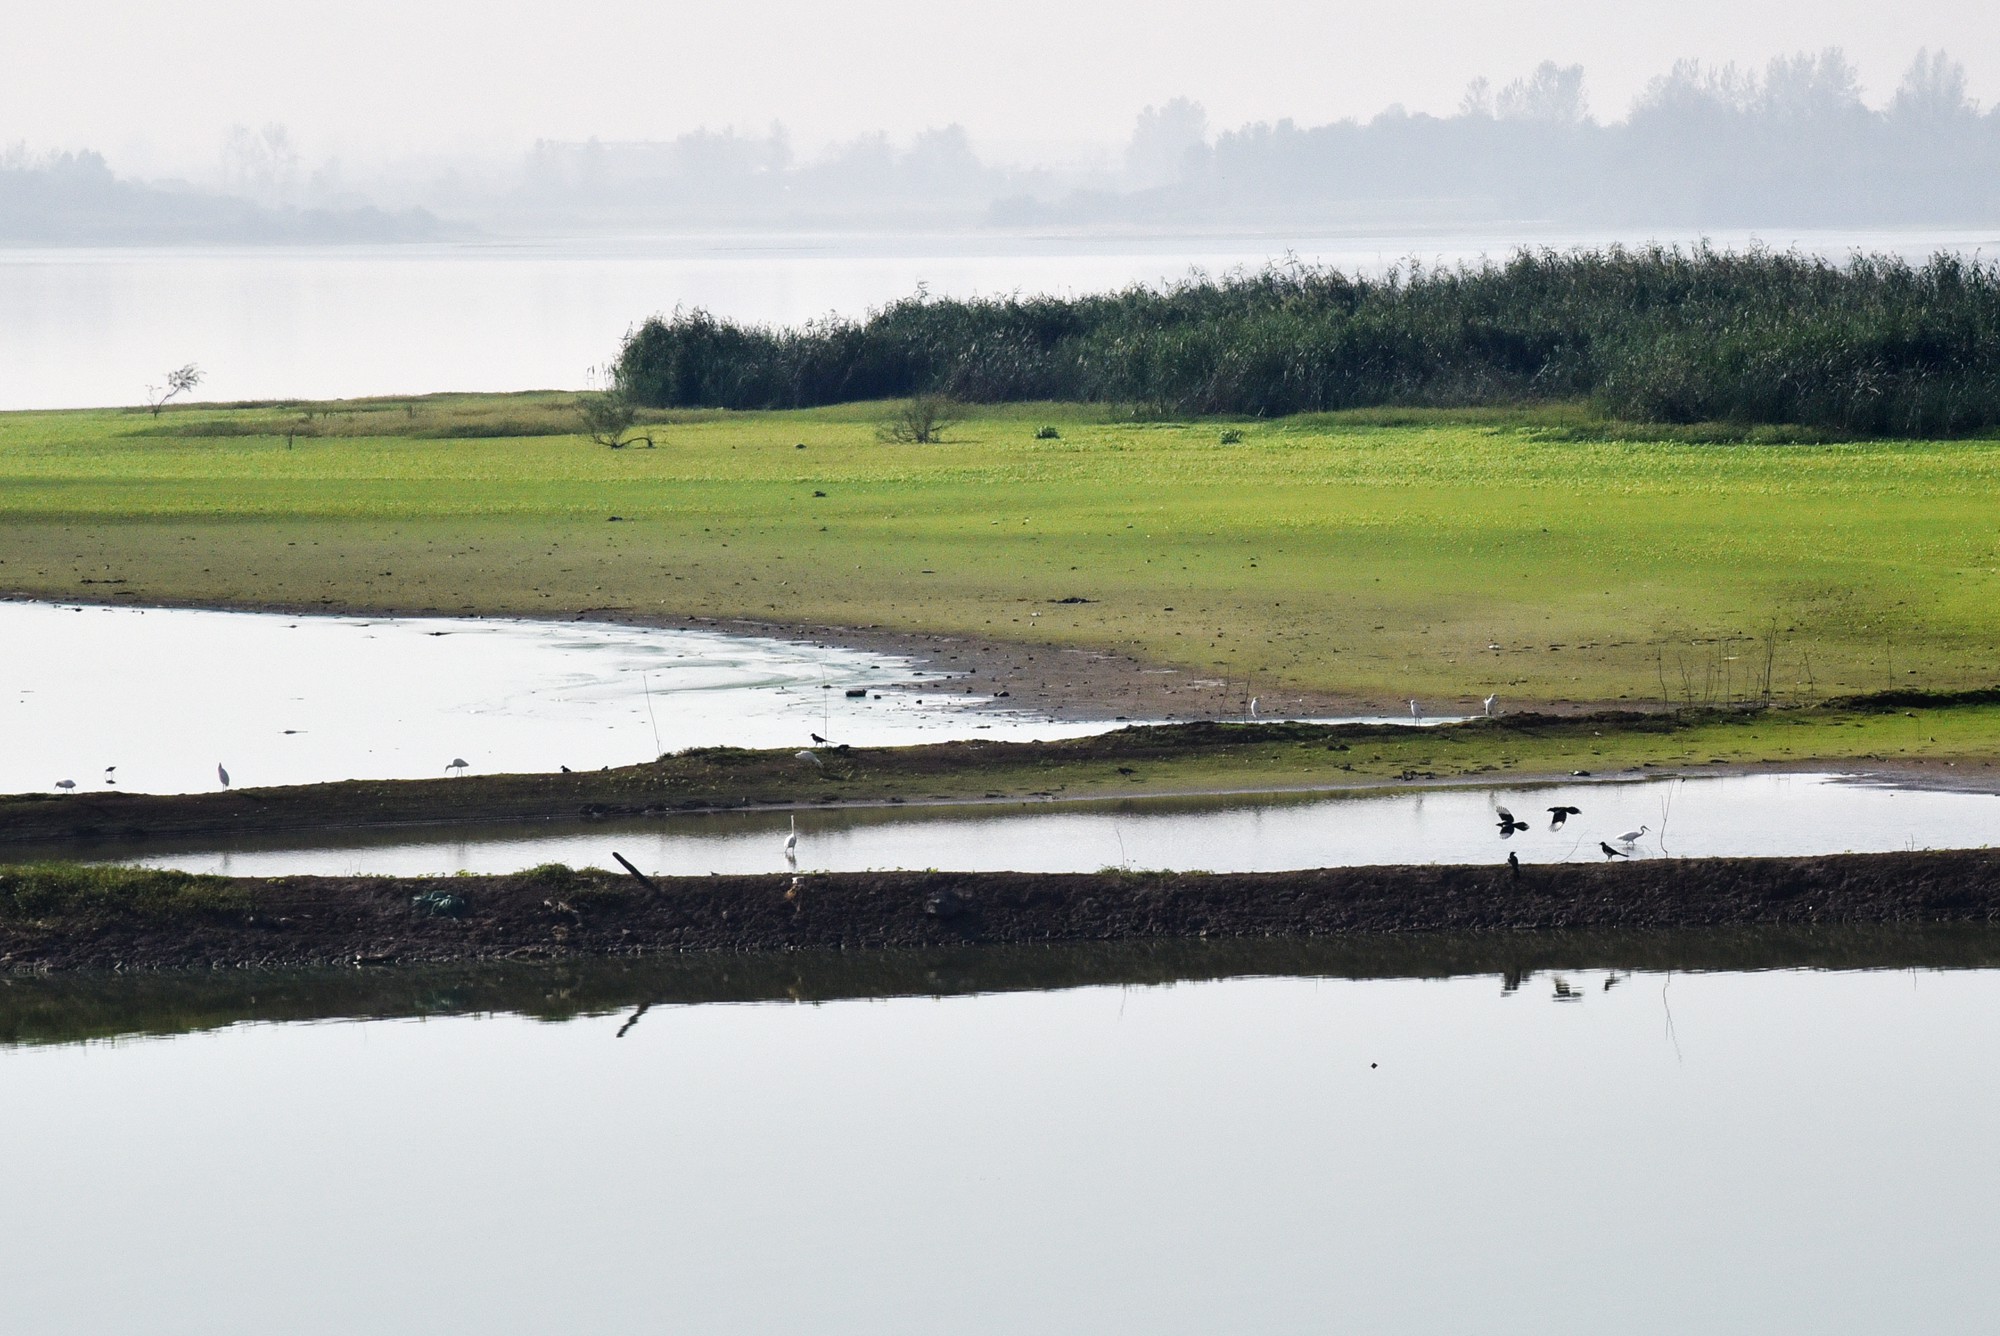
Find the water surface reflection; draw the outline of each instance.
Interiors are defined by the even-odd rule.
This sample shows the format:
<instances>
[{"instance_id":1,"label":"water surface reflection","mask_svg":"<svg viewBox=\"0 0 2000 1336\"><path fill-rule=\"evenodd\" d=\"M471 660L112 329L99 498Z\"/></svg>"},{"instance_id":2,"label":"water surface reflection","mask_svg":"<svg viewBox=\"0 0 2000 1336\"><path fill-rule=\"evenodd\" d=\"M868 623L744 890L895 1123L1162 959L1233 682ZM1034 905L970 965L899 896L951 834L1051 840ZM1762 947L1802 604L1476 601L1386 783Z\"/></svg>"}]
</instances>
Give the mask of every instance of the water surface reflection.
<instances>
[{"instance_id":1,"label":"water surface reflection","mask_svg":"<svg viewBox=\"0 0 2000 1336\"><path fill-rule=\"evenodd\" d=\"M715 813L589 823L544 823L243 839L226 848L101 845L91 857L242 876L506 873L549 862L613 868L614 849L647 871L680 876L783 871L783 838L796 819L802 870L925 869L1063 872L1117 867L1221 871L1268 871L1356 865L1502 862L1511 851L1525 863L1602 860L1604 842L1630 857L1792 855L1983 847L2000 841L2000 795L1846 781L1834 775L1748 774L1698 779L1216 798L1154 798L1121 801ZM1500 807L1534 818L1526 830L1501 838L1494 815ZM1582 809L1556 829L1546 810L1554 805ZM14 848L0 856L25 861L38 851Z\"/></svg>"},{"instance_id":2,"label":"water surface reflection","mask_svg":"<svg viewBox=\"0 0 2000 1336\"><path fill-rule=\"evenodd\" d=\"M224 981L274 992L248 1004L195 990L122 1014L115 992L93 993L96 1030L223 1026L156 1041L0 1048L10 1234L0 1264L10 1334L136 1331L224 1333L884 1333L1545 1332L1552 1318L1622 1331L1984 1331L1991 1323L1990 1259L2000 1242L2000 1069L2000 981L1990 937L1892 934L1881 953L1840 935L1790 940L1791 953L1842 967L1660 972L1638 943L1466 943L1437 965L1314 957L1071 955L907 959L884 979L842 979L845 962L704 962L726 996L808 998L814 1005L700 1005L718 989L667 973L355 977L329 1008L276 977ZM332 1024L227 1024L269 997L308 1015L398 1015ZM42 993L42 1033L83 999ZM1707 947L1718 966L1755 946L1726 938Z\"/></svg>"}]
</instances>

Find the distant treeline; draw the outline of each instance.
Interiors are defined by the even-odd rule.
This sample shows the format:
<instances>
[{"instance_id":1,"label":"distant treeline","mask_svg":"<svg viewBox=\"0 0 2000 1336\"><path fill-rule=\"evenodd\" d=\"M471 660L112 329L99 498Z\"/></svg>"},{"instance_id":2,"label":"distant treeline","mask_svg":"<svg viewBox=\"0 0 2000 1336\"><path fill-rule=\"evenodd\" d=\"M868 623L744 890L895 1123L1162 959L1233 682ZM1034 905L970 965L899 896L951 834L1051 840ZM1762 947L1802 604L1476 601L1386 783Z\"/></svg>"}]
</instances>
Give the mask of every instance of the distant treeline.
<instances>
[{"instance_id":1,"label":"distant treeline","mask_svg":"<svg viewBox=\"0 0 2000 1336\"><path fill-rule=\"evenodd\" d=\"M654 407L792 408L938 392L972 402L1051 400L1104 402L1164 413L1270 415L1387 405L1457 406L1587 398L1612 416L1634 421L1780 423L1857 433L1941 435L2000 425L2000 267L1944 254L1919 267L1875 256L1840 264L1792 253L1617 249L1519 253L1506 263L1463 268L1409 267L1375 279L1304 266L1077 298L905 299L859 321L828 319L789 329L739 325L696 311L648 321L625 341L616 381L634 401Z\"/></svg>"},{"instance_id":2,"label":"distant treeline","mask_svg":"<svg viewBox=\"0 0 2000 1336\"><path fill-rule=\"evenodd\" d=\"M1622 121L1601 122L1590 113L1583 68L1545 63L1531 75L1496 89L1475 80L1455 115L1437 116L1393 108L1370 119L1310 126L1287 120L1243 126L1211 137L1199 106L1177 101L1143 119L1132 150L1173 164L1153 188L1123 193L1083 191L1059 201L1027 194L995 204L995 219L1025 224L1063 221L1417 218L1462 224L1473 220L1556 220L1571 224L1721 227L1848 226L1863 223L1985 223L2000 218L2000 110L1982 111L1969 96L1965 68L1942 52L1920 52L1884 107L1865 106L1858 73L1837 49L1773 59L1761 72L1684 60L1650 84Z\"/></svg>"},{"instance_id":3,"label":"distant treeline","mask_svg":"<svg viewBox=\"0 0 2000 1336\"><path fill-rule=\"evenodd\" d=\"M436 217L418 208L391 214L371 207L328 209L272 208L241 198L184 187L150 185L117 177L96 152L57 153L31 158L18 148L0 152L0 245L53 246L389 242L429 240L445 232Z\"/></svg>"},{"instance_id":4,"label":"distant treeline","mask_svg":"<svg viewBox=\"0 0 2000 1336\"><path fill-rule=\"evenodd\" d=\"M1392 107L1374 116L1315 125L1290 119L1216 128L1200 104L1182 97L1142 111L1118 162L1030 168L984 159L963 126L932 129L901 145L873 133L801 159L781 126L764 133L700 130L665 142L543 142L536 146L503 209L544 229L593 218L606 225L676 220L758 227L833 224L961 225L976 219L1004 226L1119 224L1377 226L1497 224L1742 228L1876 224L1989 224L2000 220L2000 113L1973 102L1964 65L1941 51L1921 51L1880 106L1865 104L1858 71L1837 49L1777 57L1758 70L1681 60L1608 119L1591 108L1583 67L1549 63L1500 86L1476 79L1454 111L1441 115Z\"/></svg>"}]
</instances>

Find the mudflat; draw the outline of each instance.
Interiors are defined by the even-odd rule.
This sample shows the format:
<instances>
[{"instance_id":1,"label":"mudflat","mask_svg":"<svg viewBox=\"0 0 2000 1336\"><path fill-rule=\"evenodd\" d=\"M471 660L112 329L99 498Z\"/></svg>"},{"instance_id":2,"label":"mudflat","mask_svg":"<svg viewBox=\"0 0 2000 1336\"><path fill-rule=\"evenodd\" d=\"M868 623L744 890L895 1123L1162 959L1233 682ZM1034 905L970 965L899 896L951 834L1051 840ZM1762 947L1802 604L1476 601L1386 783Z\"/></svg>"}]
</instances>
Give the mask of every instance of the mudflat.
<instances>
[{"instance_id":1,"label":"mudflat","mask_svg":"<svg viewBox=\"0 0 2000 1336\"><path fill-rule=\"evenodd\" d=\"M1982 850L1771 859L1706 859L1522 867L1375 867L1264 874L1051 874L914 872L646 879L552 865L507 877L233 879L124 868L32 867L0 871L0 970L15 972L403 964L712 952L853 951L1064 942L1369 936L1381 934L1615 932L1769 926L1799 928L2000 923L2000 851Z\"/></svg>"}]
</instances>

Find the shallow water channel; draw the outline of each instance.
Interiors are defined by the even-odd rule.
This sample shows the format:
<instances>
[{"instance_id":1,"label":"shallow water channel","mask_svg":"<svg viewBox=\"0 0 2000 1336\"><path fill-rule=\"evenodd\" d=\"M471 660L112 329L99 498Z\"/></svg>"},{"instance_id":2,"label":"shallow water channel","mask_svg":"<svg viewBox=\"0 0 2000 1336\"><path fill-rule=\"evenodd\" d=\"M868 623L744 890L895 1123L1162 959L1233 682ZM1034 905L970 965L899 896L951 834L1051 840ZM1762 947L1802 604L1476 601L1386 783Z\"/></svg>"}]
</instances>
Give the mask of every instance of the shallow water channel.
<instances>
[{"instance_id":1,"label":"shallow water channel","mask_svg":"<svg viewBox=\"0 0 2000 1336\"><path fill-rule=\"evenodd\" d=\"M505 873L549 862L614 868L613 850L650 872L678 875L783 871L783 837L797 821L800 870L940 869L1063 872L1106 868L1250 871L1403 863L1499 863L1512 851L1525 863L1602 860L1605 841L1632 858L1795 855L1979 847L2000 843L2000 795L1905 788L1816 774L1748 774L1712 777L1504 787L1402 789L1341 795L1268 795L1213 798L740 812L584 823L470 826L299 839L278 837L232 841L229 847L95 846L91 858L242 876ZM1529 821L1529 829L1502 838L1495 818L1500 806ZM1559 805L1583 809L1555 830L1547 808ZM0 857L27 861L39 851L15 848ZM1617 838L1643 828L1645 833L1628 845Z\"/></svg>"},{"instance_id":2,"label":"shallow water channel","mask_svg":"<svg viewBox=\"0 0 2000 1336\"><path fill-rule=\"evenodd\" d=\"M706 631L499 619L383 619L0 602L0 792L46 791L65 778L85 789L185 792L216 788L221 764L237 786L267 786L355 778L436 778L461 757L473 773L626 765L693 745L806 746L814 731L844 743L879 745L968 737L1057 737L1117 725L1060 723L1000 709L908 660L861 651Z\"/></svg>"},{"instance_id":3,"label":"shallow water channel","mask_svg":"<svg viewBox=\"0 0 2000 1336\"><path fill-rule=\"evenodd\" d=\"M1985 931L1771 936L1127 947L904 956L608 963L574 968L14 981L0 990L0 1126L8 1130L8 1244L0 1253L9 1333L773 1333L1544 1333L1552 1322L1638 1333L1990 1331L1990 1262L2000 1240L2000 1067L2000 936Z\"/></svg>"},{"instance_id":4,"label":"shallow water channel","mask_svg":"<svg viewBox=\"0 0 2000 1336\"><path fill-rule=\"evenodd\" d=\"M218 788L220 766L237 787L442 776L460 758L469 773L540 772L633 764L694 746L805 747L814 734L852 745L897 745L962 739L1049 739L1102 732L1123 722L1055 720L977 696L956 676L902 657L818 644L700 630L512 619L340 617L0 601L0 793L50 791L66 779L82 791L196 792Z\"/></svg>"}]
</instances>

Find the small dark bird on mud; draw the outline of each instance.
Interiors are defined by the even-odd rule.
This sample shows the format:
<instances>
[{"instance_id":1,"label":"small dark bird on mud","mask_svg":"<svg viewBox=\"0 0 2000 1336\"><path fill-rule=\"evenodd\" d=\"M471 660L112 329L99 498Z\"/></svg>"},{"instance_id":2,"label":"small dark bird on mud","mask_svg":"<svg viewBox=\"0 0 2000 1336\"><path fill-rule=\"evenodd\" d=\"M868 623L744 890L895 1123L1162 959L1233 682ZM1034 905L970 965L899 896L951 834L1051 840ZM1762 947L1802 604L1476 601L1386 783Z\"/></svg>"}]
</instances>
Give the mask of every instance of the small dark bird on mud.
<instances>
[{"instance_id":1,"label":"small dark bird on mud","mask_svg":"<svg viewBox=\"0 0 2000 1336\"><path fill-rule=\"evenodd\" d=\"M1551 830L1562 828L1569 816L1580 814L1580 809L1573 806L1553 806L1548 809L1552 817Z\"/></svg>"},{"instance_id":2,"label":"small dark bird on mud","mask_svg":"<svg viewBox=\"0 0 2000 1336\"><path fill-rule=\"evenodd\" d=\"M1517 853L1510 851L1507 860L1512 875L1514 879L1518 880L1520 873L1520 864Z\"/></svg>"},{"instance_id":3,"label":"small dark bird on mud","mask_svg":"<svg viewBox=\"0 0 2000 1336\"><path fill-rule=\"evenodd\" d=\"M1527 823L1517 820L1508 808L1500 807L1495 810L1499 818L1498 827L1503 838L1509 837L1517 831L1528 829Z\"/></svg>"},{"instance_id":4,"label":"small dark bird on mud","mask_svg":"<svg viewBox=\"0 0 2000 1336\"><path fill-rule=\"evenodd\" d=\"M1607 858L1629 858L1628 854L1614 847L1610 844L1600 841L1600 849Z\"/></svg>"}]
</instances>

